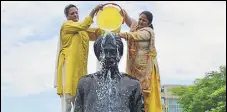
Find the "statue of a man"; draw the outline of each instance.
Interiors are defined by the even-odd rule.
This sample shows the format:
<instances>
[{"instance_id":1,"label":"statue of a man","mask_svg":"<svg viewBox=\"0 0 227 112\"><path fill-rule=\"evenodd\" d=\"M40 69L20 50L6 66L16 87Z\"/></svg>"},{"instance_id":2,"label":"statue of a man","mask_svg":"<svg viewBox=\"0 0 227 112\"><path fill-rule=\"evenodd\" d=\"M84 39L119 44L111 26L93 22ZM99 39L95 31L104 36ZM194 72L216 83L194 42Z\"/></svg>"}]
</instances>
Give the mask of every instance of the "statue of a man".
<instances>
[{"instance_id":1,"label":"statue of a man","mask_svg":"<svg viewBox=\"0 0 227 112\"><path fill-rule=\"evenodd\" d=\"M94 46L94 51L96 56L101 64L101 70L95 73L89 74L81 78L78 86L76 98L74 112L144 112L144 106L143 97L139 81L131 77L125 73L120 73L118 68L118 64L123 54L123 44L120 37L113 35L109 33L109 34L100 37L95 41Z\"/></svg>"}]
</instances>

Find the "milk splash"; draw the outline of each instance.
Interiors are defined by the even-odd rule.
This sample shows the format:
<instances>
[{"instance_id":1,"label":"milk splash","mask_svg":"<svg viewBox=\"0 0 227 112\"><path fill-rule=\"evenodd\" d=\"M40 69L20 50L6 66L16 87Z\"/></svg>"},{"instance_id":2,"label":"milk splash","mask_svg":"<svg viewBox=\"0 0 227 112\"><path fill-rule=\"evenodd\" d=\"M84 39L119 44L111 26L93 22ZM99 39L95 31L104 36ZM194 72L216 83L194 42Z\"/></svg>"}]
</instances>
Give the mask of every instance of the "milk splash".
<instances>
[{"instance_id":1,"label":"milk splash","mask_svg":"<svg viewBox=\"0 0 227 112\"><path fill-rule=\"evenodd\" d=\"M107 106L101 105L100 106L101 111L110 112L114 111L113 107L117 107L115 106L121 103L117 103L117 101L121 101L119 99L117 87L116 87L118 83L117 79L113 79L112 80L111 75L121 76L120 74L116 72L118 74L111 74L111 71L103 68L105 59L105 55L103 46L105 43L107 34L108 35L110 35L113 39L114 44L118 46L115 37L113 33L109 31L105 31L104 36L99 38L103 38L101 44L100 64L102 66L99 69L99 70L102 75L102 76L98 78L100 79L96 79L99 87L96 91L97 95L98 95L98 99L100 104L104 104ZM120 61L120 57L118 49L117 50L117 57ZM120 62L116 62L117 64Z\"/></svg>"},{"instance_id":2,"label":"milk splash","mask_svg":"<svg viewBox=\"0 0 227 112\"><path fill-rule=\"evenodd\" d=\"M104 64L105 56L103 45L105 43L106 39L106 37L108 34L111 35L111 36L113 39L114 44L117 45L117 47L118 47L115 37L114 38L114 33L110 31L105 31L104 35L102 35L104 36L100 38L103 38L101 44L101 52L100 57L101 58L100 61L101 68L100 66L99 70L102 70ZM117 48L117 57L119 61L120 59L119 50ZM118 61L117 64L119 63Z\"/></svg>"}]
</instances>

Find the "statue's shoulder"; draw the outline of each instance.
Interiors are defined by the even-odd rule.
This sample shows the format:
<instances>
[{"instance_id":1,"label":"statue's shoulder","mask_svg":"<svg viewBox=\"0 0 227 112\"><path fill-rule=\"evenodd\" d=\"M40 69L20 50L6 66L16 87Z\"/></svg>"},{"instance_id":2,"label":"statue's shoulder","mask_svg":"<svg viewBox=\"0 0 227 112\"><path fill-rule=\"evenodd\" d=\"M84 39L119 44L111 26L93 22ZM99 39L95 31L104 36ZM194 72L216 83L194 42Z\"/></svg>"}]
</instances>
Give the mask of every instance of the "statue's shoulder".
<instances>
[{"instance_id":1,"label":"statue's shoulder","mask_svg":"<svg viewBox=\"0 0 227 112\"><path fill-rule=\"evenodd\" d=\"M89 80L95 77L98 73L99 72L94 72L96 73L93 73L82 76L80 80Z\"/></svg>"},{"instance_id":2,"label":"statue's shoulder","mask_svg":"<svg viewBox=\"0 0 227 112\"><path fill-rule=\"evenodd\" d=\"M126 77L132 80L139 81L139 80L134 77L133 77L130 75L126 73L122 73L124 72L120 73L125 77Z\"/></svg>"},{"instance_id":3,"label":"statue's shoulder","mask_svg":"<svg viewBox=\"0 0 227 112\"><path fill-rule=\"evenodd\" d=\"M124 78L122 78L122 82L123 82L125 86L131 86L129 87L133 86L131 87L136 88L138 87L139 84L140 86L140 81L134 77L133 77L126 73L122 73L122 74Z\"/></svg>"},{"instance_id":4,"label":"statue's shoulder","mask_svg":"<svg viewBox=\"0 0 227 112\"><path fill-rule=\"evenodd\" d=\"M87 74L81 77L81 80L84 79L92 78L95 74L96 73L90 73L92 74Z\"/></svg>"}]
</instances>

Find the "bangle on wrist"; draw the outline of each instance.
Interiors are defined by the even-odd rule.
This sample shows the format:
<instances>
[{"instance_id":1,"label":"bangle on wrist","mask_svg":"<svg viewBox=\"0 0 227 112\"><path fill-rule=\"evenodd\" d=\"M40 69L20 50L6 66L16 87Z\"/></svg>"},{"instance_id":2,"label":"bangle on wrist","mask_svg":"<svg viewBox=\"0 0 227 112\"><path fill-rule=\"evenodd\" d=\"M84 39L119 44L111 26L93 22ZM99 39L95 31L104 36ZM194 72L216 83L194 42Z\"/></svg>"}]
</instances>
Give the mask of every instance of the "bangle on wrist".
<instances>
[{"instance_id":1,"label":"bangle on wrist","mask_svg":"<svg viewBox=\"0 0 227 112\"><path fill-rule=\"evenodd\" d=\"M128 40L128 35L126 31L125 35L125 39Z\"/></svg>"}]
</instances>

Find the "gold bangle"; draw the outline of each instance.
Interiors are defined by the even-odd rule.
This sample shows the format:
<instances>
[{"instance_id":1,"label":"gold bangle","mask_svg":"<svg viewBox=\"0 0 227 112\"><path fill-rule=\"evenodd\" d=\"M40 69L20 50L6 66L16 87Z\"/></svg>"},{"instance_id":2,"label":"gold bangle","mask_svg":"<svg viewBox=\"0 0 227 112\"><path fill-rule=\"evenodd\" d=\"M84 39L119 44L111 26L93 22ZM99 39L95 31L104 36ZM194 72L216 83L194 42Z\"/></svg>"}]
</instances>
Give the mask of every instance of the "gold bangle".
<instances>
[{"instance_id":1,"label":"gold bangle","mask_svg":"<svg viewBox=\"0 0 227 112\"><path fill-rule=\"evenodd\" d=\"M127 36L125 37L127 41L128 39L128 35L126 31L125 35Z\"/></svg>"}]
</instances>

